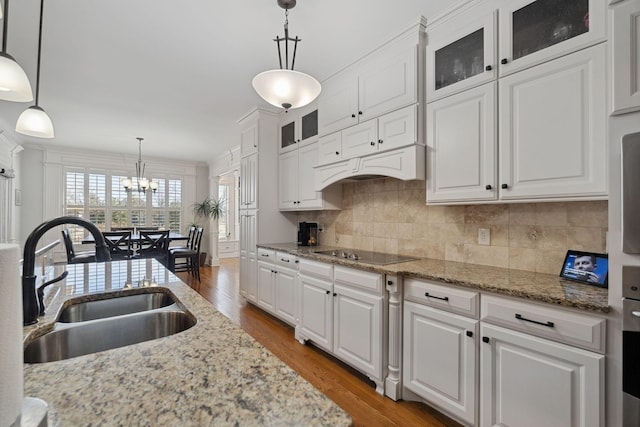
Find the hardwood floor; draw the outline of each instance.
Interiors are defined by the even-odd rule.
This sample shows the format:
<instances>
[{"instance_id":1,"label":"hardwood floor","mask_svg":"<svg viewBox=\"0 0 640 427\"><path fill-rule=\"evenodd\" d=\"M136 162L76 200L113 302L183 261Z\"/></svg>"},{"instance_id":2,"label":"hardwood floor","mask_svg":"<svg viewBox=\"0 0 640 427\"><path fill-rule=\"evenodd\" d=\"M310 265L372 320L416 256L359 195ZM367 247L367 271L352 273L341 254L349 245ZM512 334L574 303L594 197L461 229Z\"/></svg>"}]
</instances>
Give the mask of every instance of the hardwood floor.
<instances>
[{"instance_id":1,"label":"hardwood floor","mask_svg":"<svg viewBox=\"0 0 640 427\"><path fill-rule=\"evenodd\" d=\"M212 303L215 308L241 327L269 350L351 415L356 426L461 426L423 403L405 401L395 402L376 393L374 384L363 375L326 353L309 344L303 345L294 339L294 332L292 327L248 303L239 295L239 258L222 259L219 267L201 267L201 284L194 280L186 273L178 273L179 277Z\"/></svg>"}]
</instances>

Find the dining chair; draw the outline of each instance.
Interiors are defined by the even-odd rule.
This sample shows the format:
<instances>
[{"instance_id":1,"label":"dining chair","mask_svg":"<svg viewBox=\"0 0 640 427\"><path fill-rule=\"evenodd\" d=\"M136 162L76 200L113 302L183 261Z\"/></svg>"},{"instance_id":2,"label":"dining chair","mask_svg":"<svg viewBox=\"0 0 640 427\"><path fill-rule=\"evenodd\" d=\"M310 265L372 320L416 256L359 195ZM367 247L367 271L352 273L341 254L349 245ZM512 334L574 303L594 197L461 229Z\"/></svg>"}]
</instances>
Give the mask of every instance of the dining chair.
<instances>
[{"instance_id":1,"label":"dining chair","mask_svg":"<svg viewBox=\"0 0 640 427\"><path fill-rule=\"evenodd\" d=\"M169 236L170 230L161 230L159 231L140 231L138 252L137 256L141 258L155 258L166 266L168 255Z\"/></svg>"},{"instance_id":2,"label":"dining chair","mask_svg":"<svg viewBox=\"0 0 640 427\"><path fill-rule=\"evenodd\" d=\"M158 231L160 227L156 226L140 226L135 228L138 231Z\"/></svg>"},{"instance_id":3,"label":"dining chair","mask_svg":"<svg viewBox=\"0 0 640 427\"><path fill-rule=\"evenodd\" d=\"M122 260L131 258L133 254L132 239L132 231L106 231L102 233L110 253L112 260Z\"/></svg>"},{"instance_id":4,"label":"dining chair","mask_svg":"<svg viewBox=\"0 0 640 427\"><path fill-rule=\"evenodd\" d=\"M200 282L200 257L201 241L203 233L203 227L198 227L195 231L190 248L171 248L169 251L169 269L173 272L187 271Z\"/></svg>"},{"instance_id":5,"label":"dining chair","mask_svg":"<svg viewBox=\"0 0 640 427\"><path fill-rule=\"evenodd\" d=\"M132 231L133 233L134 227L130 227L126 226L128 227L111 227L111 231Z\"/></svg>"},{"instance_id":6,"label":"dining chair","mask_svg":"<svg viewBox=\"0 0 640 427\"><path fill-rule=\"evenodd\" d=\"M65 246L68 264L85 263L96 262L96 258L95 251L86 251L76 252L74 249L72 240L68 229L62 229L61 232L63 237L63 241Z\"/></svg>"}]
</instances>

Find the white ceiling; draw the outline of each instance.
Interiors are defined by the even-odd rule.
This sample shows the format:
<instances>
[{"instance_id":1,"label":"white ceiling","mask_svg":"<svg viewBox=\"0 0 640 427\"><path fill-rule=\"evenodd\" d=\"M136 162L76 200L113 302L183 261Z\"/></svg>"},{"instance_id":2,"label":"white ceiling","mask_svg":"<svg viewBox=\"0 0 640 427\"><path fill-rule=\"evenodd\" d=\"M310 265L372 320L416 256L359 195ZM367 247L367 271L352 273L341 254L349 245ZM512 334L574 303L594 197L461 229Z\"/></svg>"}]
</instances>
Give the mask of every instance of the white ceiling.
<instances>
[{"instance_id":1,"label":"white ceiling","mask_svg":"<svg viewBox=\"0 0 640 427\"><path fill-rule=\"evenodd\" d=\"M0 126L15 142L74 147L137 155L137 136L144 137L143 156L205 161L239 144L236 121L262 101L251 86L251 79L259 72L278 67L275 35L283 35L284 12L274 0L45 0L40 95L40 104L53 120L56 137L50 140L27 137L13 131L19 114L32 103L0 102ZM296 60L296 69L310 74L321 81L416 21L419 16L432 17L451 4L451 0L299 0L289 14L290 35L301 37ZM40 0L12 0L9 6L7 50L26 71L35 89L38 25Z\"/></svg>"}]
</instances>

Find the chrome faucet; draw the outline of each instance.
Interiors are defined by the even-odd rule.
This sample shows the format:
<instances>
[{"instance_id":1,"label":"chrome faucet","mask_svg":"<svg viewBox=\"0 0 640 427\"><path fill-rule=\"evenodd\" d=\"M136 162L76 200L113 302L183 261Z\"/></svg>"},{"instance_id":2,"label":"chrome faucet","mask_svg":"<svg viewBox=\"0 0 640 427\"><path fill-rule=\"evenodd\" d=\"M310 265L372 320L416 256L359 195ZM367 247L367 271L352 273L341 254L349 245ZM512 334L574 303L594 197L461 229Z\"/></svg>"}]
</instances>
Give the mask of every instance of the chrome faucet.
<instances>
[{"instance_id":1,"label":"chrome faucet","mask_svg":"<svg viewBox=\"0 0 640 427\"><path fill-rule=\"evenodd\" d=\"M57 226L65 224L73 224L81 226L88 230L93 235L95 243L96 261L111 261L110 254L101 231L92 223L82 218L73 216L63 216L52 219L41 224L31 232L25 243L23 259L22 280L23 308L23 322L25 326L37 323L40 312L45 310L43 304L36 295L36 284L35 263L37 244L40 238L49 230ZM45 284L46 285L62 279L65 277L61 277ZM67 276L64 272L63 276Z\"/></svg>"}]
</instances>

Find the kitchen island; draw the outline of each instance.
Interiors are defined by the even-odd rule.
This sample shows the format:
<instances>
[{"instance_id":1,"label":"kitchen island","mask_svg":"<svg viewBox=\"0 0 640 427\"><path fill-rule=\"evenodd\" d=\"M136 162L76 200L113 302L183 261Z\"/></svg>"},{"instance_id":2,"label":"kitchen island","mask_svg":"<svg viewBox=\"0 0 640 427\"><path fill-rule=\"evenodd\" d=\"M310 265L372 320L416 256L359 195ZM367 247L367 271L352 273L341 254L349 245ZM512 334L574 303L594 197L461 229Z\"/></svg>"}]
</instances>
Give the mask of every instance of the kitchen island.
<instances>
[{"instance_id":1,"label":"kitchen island","mask_svg":"<svg viewBox=\"0 0 640 427\"><path fill-rule=\"evenodd\" d=\"M258 425L282 426L315 425L347 426L353 424L350 416L236 325L216 310L205 300L156 261L144 260L68 265L64 267L69 273L65 280L52 286L45 298L46 314L37 324L24 328L25 344L50 330L65 302L71 298L91 299L105 292L124 294L138 290L140 286L157 286L169 289L177 298L182 306L198 319L195 326L175 335L101 352L54 362L24 365L24 395L44 399L49 404L49 426L105 425L193 426ZM54 274L61 274L58 267Z\"/></svg>"}]
</instances>

